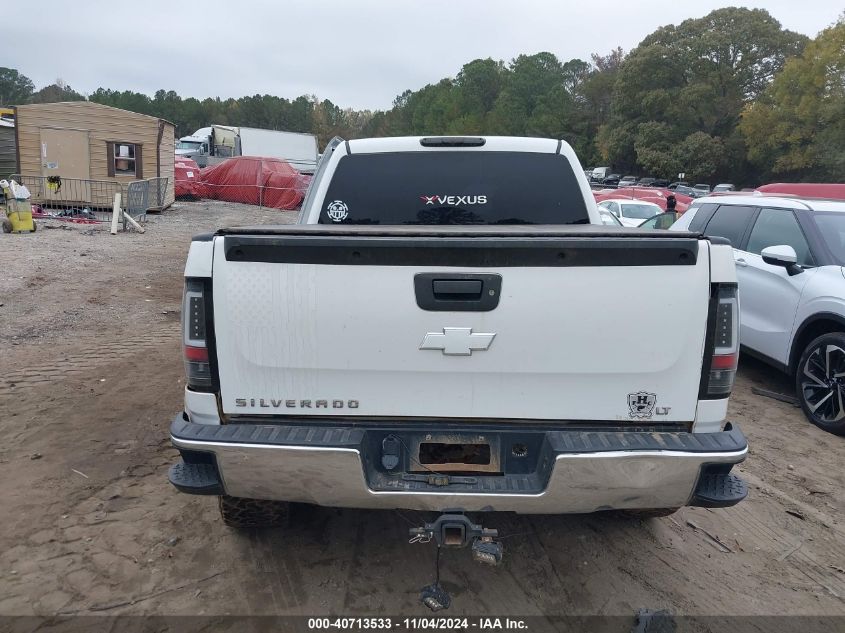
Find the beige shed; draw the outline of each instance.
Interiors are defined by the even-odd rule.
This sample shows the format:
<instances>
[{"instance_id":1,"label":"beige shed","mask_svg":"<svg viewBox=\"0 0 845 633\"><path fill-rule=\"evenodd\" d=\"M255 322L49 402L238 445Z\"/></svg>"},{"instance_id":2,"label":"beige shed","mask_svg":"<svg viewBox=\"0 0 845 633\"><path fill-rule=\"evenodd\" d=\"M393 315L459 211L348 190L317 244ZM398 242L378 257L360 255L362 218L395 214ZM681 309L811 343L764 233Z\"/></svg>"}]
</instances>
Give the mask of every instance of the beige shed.
<instances>
[{"instance_id":1,"label":"beige shed","mask_svg":"<svg viewBox=\"0 0 845 633\"><path fill-rule=\"evenodd\" d=\"M165 208L174 202L175 127L171 122L159 118L86 101L23 105L16 108L17 161L23 182L33 190L33 199L40 197L49 202L85 203L95 207L110 207L114 192L122 191L125 197L130 182L159 178L168 178L166 189L162 180L151 181L149 208Z\"/></svg>"}]
</instances>

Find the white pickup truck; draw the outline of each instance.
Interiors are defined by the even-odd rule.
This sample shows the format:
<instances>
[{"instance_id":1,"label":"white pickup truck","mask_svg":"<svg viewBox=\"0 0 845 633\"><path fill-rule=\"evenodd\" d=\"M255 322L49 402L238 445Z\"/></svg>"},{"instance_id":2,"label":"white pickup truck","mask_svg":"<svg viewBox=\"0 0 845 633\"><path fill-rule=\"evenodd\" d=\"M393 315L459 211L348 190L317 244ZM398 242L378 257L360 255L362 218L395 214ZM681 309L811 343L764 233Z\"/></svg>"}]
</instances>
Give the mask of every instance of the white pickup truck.
<instances>
[{"instance_id":1,"label":"white pickup truck","mask_svg":"<svg viewBox=\"0 0 845 633\"><path fill-rule=\"evenodd\" d=\"M747 440L725 418L737 362L738 303L732 246L725 240L689 233L603 226L579 161L567 143L550 139L433 137L333 141L323 155L297 224L224 229L194 238L187 258L183 315L184 355L187 378L184 411L172 422L171 437L182 458L170 471L170 480L182 493L218 495L224 522L234 526L253 526L283 521L290 502L342 507L415 509L449 513L419 532L450 546L487 538L461 512L578 513L619 510L664 514L686 505L716 507L735 505L747 495L744 482L729 471L747 455ZM637 337L617 325L620 313L628 323L648 324Z\"/></svg>"}]
</instances>

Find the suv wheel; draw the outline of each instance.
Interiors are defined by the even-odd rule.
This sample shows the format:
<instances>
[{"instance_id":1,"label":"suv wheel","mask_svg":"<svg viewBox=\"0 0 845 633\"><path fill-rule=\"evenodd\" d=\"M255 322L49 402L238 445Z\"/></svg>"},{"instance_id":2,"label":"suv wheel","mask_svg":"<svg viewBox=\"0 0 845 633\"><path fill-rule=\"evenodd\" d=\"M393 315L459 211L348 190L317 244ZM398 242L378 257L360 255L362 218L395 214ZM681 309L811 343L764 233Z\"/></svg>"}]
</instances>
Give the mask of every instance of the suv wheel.
<instances>
[{"instance_id":1,"label":"suv wheel","mask_svg":"<svg viewBox=\"0 0 845 633\"><path fill-rule=\"evenodd\" d=\"M845 333L829 333L816 338L805 349L798 364L796 374L796 392L802 408L809 421L826 431L839 435L845 435Z\"/></svg>"},{"instance_id":2,"label":"suv wheel","mask_svg":"<svg viewBox=\"0 0 845 633\"><path fill-rule=\"evenodd\" d=\"M286 502L233 497L227 495L219 496L219 508L224 524L236 528L249 528L282 527L287 526L290 510L290 504Z\"/></svg>"}]
</instances>

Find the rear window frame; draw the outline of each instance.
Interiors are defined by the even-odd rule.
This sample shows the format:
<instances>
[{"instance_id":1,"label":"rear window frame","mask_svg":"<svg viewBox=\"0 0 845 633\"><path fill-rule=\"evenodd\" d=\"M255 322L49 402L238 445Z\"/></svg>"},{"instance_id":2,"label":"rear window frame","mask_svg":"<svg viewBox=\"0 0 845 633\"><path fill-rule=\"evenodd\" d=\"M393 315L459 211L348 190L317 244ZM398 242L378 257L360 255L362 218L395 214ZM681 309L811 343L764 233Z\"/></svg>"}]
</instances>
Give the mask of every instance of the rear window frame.
<instances>
[{"instance_id":1,"label":"rear window frame","mask_svg":"<svg viewBox=\"0 0 845 633\"><path fill-rule=\"evenodd\" d=\"M559 152L469 150L461 149L359 153L345 154L339 157L328 180L321 202L321 208L314 210L316 224L325 225L341 224L354 225L410 226L415 225L473 225L478 226L535 225L552 224L565 226L591 224L590 201L585 198L576 169L569 157ZM428 191L429 185L421 185L421 191L409 195L409 211L400 211L392 220L399 220L388 223L384 221L385 213L380 218L376 212L373 218L359 218L355 221L333 221L328 218L328 207L334 200L342 200L350 195L346 191L333 189L340 179L346 177L349 163L358 160L370 160L376 162L394 160L398 157L408 157L412 159L436 153L445 158L449 155L460 154L466 156L478 154L478 158L482 160L495 156L506 156L520 158L527 156L548 157L548 161L558 160L562 177L556 180L562 189L553 193L565 192L565 196L548 195L549 205L544 207L539 219L544 215L554 215L556 204L562 213L573 209L573 203L577 203L580 214L577 220L552 222L546 221L507 221L518 217L510 218L504 217L497 221L473 222L426 222L402 221L402 213L406 213L408 218L424 209L412 209L410 201L413 196L420 197L424 195L422 188ZM444 185L443 191L433 195L465 195L471 198L486 194L457 191L446 190L449 186ZM455 209L470 211L473 205L462 206L454 205ZM449 204L432 208L431 210L449 208ZM495 185L496 177L494 172L493 177L487 180ZM348 192L361 191L349 186ZM415 186L415 182L401 184ZM370 168L370 174L379 172ZM508 209L505 199L503 209ZM572 182L564 182L568 177Z\"/></svg>"}]
</instances>

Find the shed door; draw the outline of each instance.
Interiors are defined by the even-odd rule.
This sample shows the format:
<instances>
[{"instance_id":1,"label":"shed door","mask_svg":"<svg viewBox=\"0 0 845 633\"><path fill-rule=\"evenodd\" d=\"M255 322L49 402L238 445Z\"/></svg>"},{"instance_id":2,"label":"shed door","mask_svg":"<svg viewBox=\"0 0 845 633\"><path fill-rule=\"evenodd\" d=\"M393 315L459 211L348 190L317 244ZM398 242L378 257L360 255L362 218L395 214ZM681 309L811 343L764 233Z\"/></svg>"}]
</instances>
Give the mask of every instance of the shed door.
<instances>
[{"instance_id":1,"label":"shed door","mask_svg":"<svg viewBox=\"0 0 845 633\"><path fill-rule=\"evenodd\" d=\"M41 128L41 140L42 176L48 176L57 175L63 178L84 179L90 179L89 135L87 131Z\"/></svg>"},{"instance_id":2,"label":"shed door","mask_svg":"<svg viewBox=\"0 0 845 633\"><path fill-rule=\"evenodd\" d=\"M46 187L44 193L45 200L58 200L82 203L90 202L90 187L88 182L78 182L90 179L89 135L87 131L75 130L42 128L40 132L42 173L43 177L58 176L63 180L70 179L56 189L56 185Z\"/></svg>"}]
</instances>

